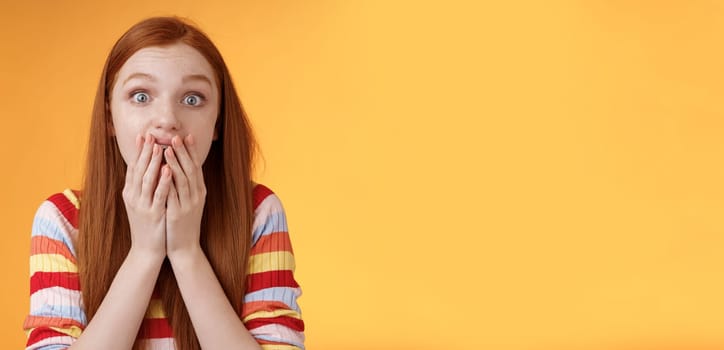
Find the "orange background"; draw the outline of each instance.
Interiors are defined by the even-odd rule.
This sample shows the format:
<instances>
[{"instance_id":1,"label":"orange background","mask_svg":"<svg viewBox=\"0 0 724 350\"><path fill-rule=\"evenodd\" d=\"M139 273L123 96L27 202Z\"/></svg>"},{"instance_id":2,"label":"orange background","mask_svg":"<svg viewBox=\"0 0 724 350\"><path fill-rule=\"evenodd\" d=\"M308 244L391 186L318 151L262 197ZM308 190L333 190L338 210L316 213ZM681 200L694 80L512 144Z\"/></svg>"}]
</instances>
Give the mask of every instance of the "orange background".
<instances>
[{"instance_id":1,"label":"orange background","mask_svg":"<svg viewBox=\"0 0 724 350\"><path fill-rule=\"evenodd\" d=\"M20 326L28 307L28 259L30 226L35 209L48 195L80 184L92 100L104 59L113 43L130 25L148 16L175 14L192 17L212 38L223 52L261 142L264 158L256 177L279 194L287 211L296 256L309 349L724 349L724 189L723 180L724 6L714 1L436 1L132 1L102 3L95 1L7 1L0 13L2 132L0 139L3 240L0 249L3 266L0 328L2 348L22 348L25 339Z\"/></svg>"}]
</instances>

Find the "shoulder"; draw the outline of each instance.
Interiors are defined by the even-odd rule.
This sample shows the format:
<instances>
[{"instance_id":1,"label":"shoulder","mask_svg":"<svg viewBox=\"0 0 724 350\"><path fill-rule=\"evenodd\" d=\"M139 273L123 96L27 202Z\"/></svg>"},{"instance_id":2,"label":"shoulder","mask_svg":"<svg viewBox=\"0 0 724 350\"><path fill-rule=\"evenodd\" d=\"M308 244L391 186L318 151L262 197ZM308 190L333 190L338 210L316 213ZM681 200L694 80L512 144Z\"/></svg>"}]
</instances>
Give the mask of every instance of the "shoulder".
<instances>
[{"instance_id":1,"label":"shoulder","mask_svg":"<svg viewBox=\"0 0 724 350\"><path fill-rule=\"evenodd\" d=\"M277 194L268 187L262 184L257 183L253 183L253 206L255 214L255 217L260 215L269 214L270 212L283 212L282 204L280 199Z\"/></svg>"},{"instance_id":2,"label":"shoulder","mask_svg":"<svg viewBox=\"0 0 724 350\"><path fill-rule=\"evenodd\" d=\"M255 211L261 207L262 203L267 202L274 202L279 200L275 193L268 187L262 184L257 183L253 183L252 198L253 196L253 207Z\"/></svg>"},{"instance_id":3,"label":"shoulder","mask_svg":"<svg viewBox=\"0 0 724 350\"><path fill-rule=\"evenodd\" d=\"M33 221L31 237L33 242L42 243L41 247L48 244L53 244L67 247L74 255L73 242L77 233L78 222L79 198L79 192L69 189L62 191L48 197L40 204L35 214Z\"/></svg>"},{"instance_id":4,"label":"shoulder","mask_svg":"<svg viewBox=\"0 0 724 350\"><path fill-rule=\"evenodd\" d=\"M254 183L253 190L253 199L254 215L252 244L256 243L261 236L266 235L272 232L287 231L286 216L283 206L279 197L268 187L262 184Z\"/></svg>"},{"instance_id":5,"label":"shoulder","mask_svg":"<svg viewBox=\"0 0 724 350\"><path fill-rule=\"evenodd\" d=\"M74 228L77 228L78 222L78 213L80 204L79 199L79 192L71 189L67 189L61 192L57 193L50 196L41 203L36 212L36 219L52 219L64 221Z\"/></svg>"},{"instance_id":6,"label":"shoulder","mask_svg":"<svg viewBox=\"0 0 724 350\"><path fill-rule=\"evenodd\" d=\"M72 189L65 189L64 191L50 195L40 207L46 206L46 210L55 211L59 212L73 227L77 228L78 220L78 214L80 202L79 200L80 196L80 192Z\"/></svg>"}]
</instances>

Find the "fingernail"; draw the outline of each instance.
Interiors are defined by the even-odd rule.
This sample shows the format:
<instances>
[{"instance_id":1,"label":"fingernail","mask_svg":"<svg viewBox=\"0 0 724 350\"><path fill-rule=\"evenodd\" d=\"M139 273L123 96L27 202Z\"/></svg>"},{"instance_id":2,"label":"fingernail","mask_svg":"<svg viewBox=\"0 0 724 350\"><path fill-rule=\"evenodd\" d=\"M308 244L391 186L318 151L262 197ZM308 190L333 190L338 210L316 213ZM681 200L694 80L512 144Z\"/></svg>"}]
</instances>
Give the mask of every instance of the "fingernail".
<instances>
[{"instance_id":1,"label":"fingernail","mask_svg":"<svg viewBox=\"0 0 724 350\"><path fill-rule=\"evenodd\" d=\"M159 155L159 148L158 144L154 144L153 147L153 155L155 156Z\"/></svg>"},{"instance_id":2,"label":"fingernail","mask_svg":"<svg viewBox=\"0 0 724 350\"><path fill-rule=\"evenodd\" d=\"M192 135L190 133L187 137L187 141L189 145L193 145L195 141Z\"/></svg>"}]
</instances>

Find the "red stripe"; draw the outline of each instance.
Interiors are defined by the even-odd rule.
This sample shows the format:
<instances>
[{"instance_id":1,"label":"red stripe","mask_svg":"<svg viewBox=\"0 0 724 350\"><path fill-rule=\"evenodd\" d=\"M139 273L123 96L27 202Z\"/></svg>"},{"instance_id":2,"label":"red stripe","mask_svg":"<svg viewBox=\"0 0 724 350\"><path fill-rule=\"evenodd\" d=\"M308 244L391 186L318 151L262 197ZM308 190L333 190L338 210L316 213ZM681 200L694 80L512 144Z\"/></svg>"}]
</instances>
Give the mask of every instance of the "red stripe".
<instances>
[{"instance_id":1,"label":"red stripe","mask_svg":"<svg viewBox=\"0 0 724 350\"><path fill-rule=\"evenodd\" d=\"M274 193L269 188L263 185L259 184L257 184L253 189L253 208L256 209L259 205L265 198Z\"/></svg>"},{"instance_id":2,"label":"red stripe","mask_svg":"<svg viewBox=\"0 0 724 350\"><path fill-rule=\"evenodd\" d=\"M299 287L298 283L295 281L292 270L273 270L265 272L249 274L247 277L247 293L249 293L267 288L276 287L290 287L295 288Z\"/></svg>"},{"instance_id":3,"label":"red stripe","mask_svg":"<svg viewBox=\"0 0 724 350\"><path fill-rule=\"evenodd\" d=\"M173 332L171 327L166 318L152 318L148 319L144 319L141 326L139 330L138 338L141 339L164 338L169 338L173 337Z\"/></svg>"},{"instance_id":4,"label":"red stripe","mask_svg":"<svg viewBox=\"0 0 724 350\"><path fill-rule=\"evenodd\" d=\"M67 272L35 272L30 279L30 295L41 289L57 286L76 291L80 290L79 277L77 273Z\"/></svg>"},{"instance_id":5,"label":"red stripe","mask_svg":"<svg viewBox=\"0 0 724 350\"><path fill-rule=\"evenodd\" d=\"M54 204L60 211L63 215L71 224L74 228L78 228L78 210L72 202L62 193L56 193L47 199Z\"/></svg>"},{"instance_id":6,"label":"red stripe","mask_svg":"<svg viewBox=\"0 0 724 350\"><path fill-rule=\"evenodd\" d=\"M59 332L52 329L43 327L44 328L37 328L33 330L28 338L26 346L29 347L34 344L47 338L61 336L67 336L67 335Z\"/></svg>"},{"instance_id":7,"label":"red stripe","mask_svg":"<svg viewBox=\"0 0 724 350\"><path fill-rule=\"evenodd\" d=\"M277 316L279 317L267 318L260 318L249 320L245 325L248 330L250 330L267 325L273 324L277 324L285 326L293 330L301 332L304 331L304 324L303 320L290 317L286 316Z\"/></svg>"}]
</instances>

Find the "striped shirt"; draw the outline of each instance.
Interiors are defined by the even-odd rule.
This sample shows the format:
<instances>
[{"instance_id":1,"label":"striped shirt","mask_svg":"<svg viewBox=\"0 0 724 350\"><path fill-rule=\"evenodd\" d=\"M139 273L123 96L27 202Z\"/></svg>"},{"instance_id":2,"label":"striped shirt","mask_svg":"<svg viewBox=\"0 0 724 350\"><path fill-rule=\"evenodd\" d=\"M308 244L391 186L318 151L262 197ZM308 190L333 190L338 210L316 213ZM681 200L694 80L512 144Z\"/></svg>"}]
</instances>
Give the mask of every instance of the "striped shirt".
<instances>
[{"instance_id":1,"label":"striped shirt","mask_svg":"<svg viewBox=\"0 0 724 350\"><path fill-rule=\"evenodd\" d=\"M30 262L30 312L24 323L27 339L26 350L54 350L67 348L79 337L88 322L83 307L76 255L73 243L78 233L78 222L79 194L70 189L50 197L41 204L35 215L32 228ZM297 300L302 291L294 278L295 263L284 211L279 199L268 187L258 184L253 188L254 216L251 249L245 294L241 317L245 326L264 350L283 350L304 349L304 326ZM154 293L139 331L139 339L145 349L154 350L175 349L172 331L164 313L161 302Z\"/></svg>"}]
</instances>

